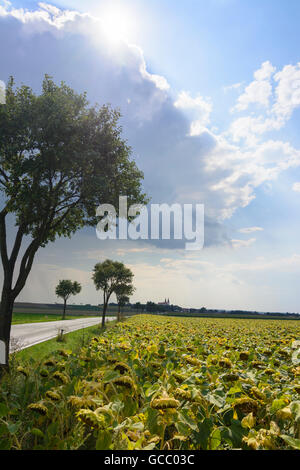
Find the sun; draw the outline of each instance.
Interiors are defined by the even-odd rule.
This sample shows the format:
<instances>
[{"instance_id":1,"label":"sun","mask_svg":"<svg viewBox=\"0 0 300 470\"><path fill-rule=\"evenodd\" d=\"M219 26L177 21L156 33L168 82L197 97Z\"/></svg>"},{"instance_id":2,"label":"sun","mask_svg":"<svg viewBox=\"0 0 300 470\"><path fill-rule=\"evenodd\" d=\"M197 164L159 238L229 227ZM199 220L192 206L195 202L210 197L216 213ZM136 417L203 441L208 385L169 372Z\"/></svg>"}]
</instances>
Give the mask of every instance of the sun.
<instances>
[{"instance_id":1,"label":"sun","mask_svg":"<svg viewBox=\"0 0 300 470\"><path fill-rule=\"evenodd\" d=\"M132 35L134 28L134 23L133 18L127 9L119 7L111 7L102 11L99 18L101 22L102 28L104 34L110 41L129 40Z\"/></svg>"}]
</instances>

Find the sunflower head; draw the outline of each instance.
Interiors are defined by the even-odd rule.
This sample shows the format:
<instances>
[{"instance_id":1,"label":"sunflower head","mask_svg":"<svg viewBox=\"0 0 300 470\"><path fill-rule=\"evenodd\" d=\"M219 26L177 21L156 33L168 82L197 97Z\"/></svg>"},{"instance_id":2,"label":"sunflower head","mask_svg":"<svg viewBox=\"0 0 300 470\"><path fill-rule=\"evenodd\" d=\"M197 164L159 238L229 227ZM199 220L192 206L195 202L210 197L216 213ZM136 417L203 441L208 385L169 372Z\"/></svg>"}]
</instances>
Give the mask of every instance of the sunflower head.
<instances>
[{"instance_id":1,"label":"sunflower head","mask_svg":"<svg viewBox=\"0 0 300 470\"><path fill-rule=\"evenodd\" d=\"M174 398L169 396L165 390L159 398L153 398L150 404L151 408L159 410L175 409L179 407L180 406L180 402Z\"/></svg>"},{"instance_id":2,"label":"sunflower head","mask_svg":"<svg viewBox=\"0 0 300 470\"><path fill-rule=\"evenodd\" d=\"M248 414L252 412L254 416L255 415L257 414L259 408L259 404L258 401L248 397L243 397L235 400L233 404L233 407L238 410L244 414Z\"/></svg>"},{"instance_id":3,"label":"sunflower head","mask_svg":"<svg viewBox=\"0 0 300 470\"><path fill-rule=\"evenodd\" d=\"M135 384L132 378L128 376L123 375L123 376L115 378L110 382L114 385L117 385L121 387L124 387L128 389L135 390L136 388Z\"/></svg>"},{"instance_id":4,"label":"sunflower head","mask_svg":"<svg viewBox=\"0 0 300 470\"><path fill-rule=\"evenodd\" d=\"M228 369L232 367L232 363L231 363L230 359L229 359L225 357L224 357L220 359L218 363L220 367L227 368L228 368Z\"/></svg>"},{"instance_id":5,"label":"sunflower head","mask_svg":"<svg viewBox=\"0 0 300 470\"><path fill-rule=\"evenodd\" d=\"M68 377L64 374L61 372L57 371L53 373L53 378L57 380L58 381L63 384L67 384L69 381Z\"/></svg>"},{"instance_id":6,"label":"sunflower head","mask_svg":"<svg viewBox=\"0 0 300 470\"><path fill-rule=\"evenodd\" d=\"M72 395L68 397L68 402L73 408L78 409L80 408L85 409L92 409L96 408L96 403L93 398L88 396L83 397L79 396Z\"/></svg>"},{"instance_id":7,"label":"sunflower head","mask_svg":"<svg viewBox=\"0 0 300 470\"><path fill-rule=\"evenodd\" d=\"M29 375L29 374L28 370L21 366L20 366L18 367L17 368L17 372L23 375L27 378Z\"/></svg>"},{"instance_id":8,"label":"sunflower head","mask_svg":"<svg viewBox=\"0 0 300 470\"><path fill-rule=\"evenodd\" d=\"M27 408L30 410L34 411L43 416L47 416L48 412L48 408L41 402L37 403L35 403L29 404Z\"/></svg>"},{"instance_id":9,"label":"sunflower head","mask_svg":"<svg viewBox=\"0 0 300 470\"><path fill-rule=\"evenodd\" d=\"M48 390L45 395L46 395L46 397L52 401L60 401L62 398L61 394L55 390Z\"/></svg>"},{"instance_id":10,"label":"sunflower head","mask_svg":"<svg viewBox=\"0 0 300 470\"><path fill-rule=\"evenodd\" d=\"M250 353L247 351L242 351L239 356L240 360L245 361L247 361L249 358Z\"/></svg>"}]
</instances>

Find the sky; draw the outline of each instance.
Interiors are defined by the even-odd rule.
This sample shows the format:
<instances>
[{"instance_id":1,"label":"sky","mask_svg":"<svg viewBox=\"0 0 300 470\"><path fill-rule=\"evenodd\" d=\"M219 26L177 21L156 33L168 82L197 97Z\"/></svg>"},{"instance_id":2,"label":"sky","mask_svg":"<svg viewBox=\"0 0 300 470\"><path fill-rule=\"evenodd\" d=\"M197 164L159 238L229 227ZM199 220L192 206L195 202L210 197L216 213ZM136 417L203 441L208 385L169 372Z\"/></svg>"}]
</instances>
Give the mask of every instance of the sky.
<instances>
[{"instance_id":1,"label":"sky","mask_svg":"<svg viewBox=\"0 0 300 470\"><path fill-rule=\"evenodd\" d=\"M80 281L84 289L70 302L99 304L102 295L95 291L91 278L93 265L107 258L121 260L133 270L136 289L131 302L163 301L167 296L171 303L185 307L289 312L300 312L299 287L300 272L299 219L300 191L300 87L299 26L300 5L298 0L150 0L75 0L39 2L18 0L0 1L0 84L13 75L18 84L24 83L40 93L43 76L47 73L57 82L63 80L78 92L86 91L91 105L108 103L121 109L123 134L131 147L138 166L144 173L144 188L153 203L205 204L205 245L201 251L186 251L182 245L157 241L99 240L93 228L83 229L70 239L59 239L39 251L26 286L17 301L56 302L55 285L64 278ZM10 233L13 238L14 227L11 222Z\"/></svg>"}]
</instances>

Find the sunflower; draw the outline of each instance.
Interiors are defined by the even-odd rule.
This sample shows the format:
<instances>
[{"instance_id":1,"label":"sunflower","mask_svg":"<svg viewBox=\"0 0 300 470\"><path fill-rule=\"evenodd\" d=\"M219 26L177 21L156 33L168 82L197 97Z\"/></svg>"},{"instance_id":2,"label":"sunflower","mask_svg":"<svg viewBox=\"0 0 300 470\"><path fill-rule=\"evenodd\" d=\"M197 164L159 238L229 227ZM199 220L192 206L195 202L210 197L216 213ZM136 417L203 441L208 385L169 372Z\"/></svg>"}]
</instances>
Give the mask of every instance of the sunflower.
<instances>
[{"instance_id":1,"label":"sunflower","mask_svg":"<svg viewBox=\"0 0 300 470\"><path fill-rule=\"evenodd\" d=\"M237 398L233 403L233 405L234 409L238 410L244 414L248 414L252 412L254 415L258 413L259 405L258 401L248 397Z\"/></svg>"},{"instance_id":2,"label":"sunflower","mask_svg":"<svg viewBox=\"0 0 300 470\"><path fill-rule=\"evenodd\" d=\"M48 408L42 403L44 402L38 402L40 403L35 403L29 404L27 408L30 410L34 411L40 414L40 415L47 416L48 412Z\"/></svg>"}]
</instances>

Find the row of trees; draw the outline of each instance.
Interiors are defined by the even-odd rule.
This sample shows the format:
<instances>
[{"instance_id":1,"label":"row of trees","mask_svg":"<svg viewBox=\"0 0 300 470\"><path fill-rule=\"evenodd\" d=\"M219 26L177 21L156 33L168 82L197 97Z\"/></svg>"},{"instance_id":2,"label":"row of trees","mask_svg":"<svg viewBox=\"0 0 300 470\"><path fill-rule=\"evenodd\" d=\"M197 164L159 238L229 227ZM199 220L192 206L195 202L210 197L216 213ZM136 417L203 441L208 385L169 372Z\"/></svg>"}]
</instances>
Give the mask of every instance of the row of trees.
<instances>
[{"instance_id":1,"label":"row of trees","mask_svg":"<svg viewBox=\"0 0 300 470\"><path fill-rule=\"evenodd\" d=\"M38 96L26 85L16 88L12 77L7 84L5 104L0 104L0 204L0 250L3 269L3 283L0 308L0 371L8 366L10 335L14 302L25 286L38 250L61 236L70 237L78 230L86 226L96 227L99 220L96 216L96 208L104 202L112 205L118 210L119 195L127 195L128 204L146 204L148 200L142 191L141 182L143 175L131 158L131 149L122 137L122 130L118 123L120 116L119 112L106 105L90 107L85 94L78 94L63 82L58 86L47 74L42 85L42 92ZM15 222L15 235L11 231L7 235L7 218L12 216ZM102 284L101 277L95 273L95 280L99 286Z\"/></svg>"},{"instance_id":2,"label":"row of trees","mask_svg":"<svg viewBox=\"0 0 300 470\"><path fill-rule=\"evenodd\" d=\"M122 263L108 259L103 262L97 263L94 268L92 278L94 282L96 289L103 291L102 329L104 328L108 304L112 294L116 295L118 306L118 322L121 318L121 309L129 300L135 289L133 285L133 272ZM55 291L57 296L63 299L64 303L63 312L63 319L65 319L67 301L71 295L75 295L81 292L81 285L76 281L72 282L71 280L61 280L57 286Z\"/></svg>"}]
</instances>

